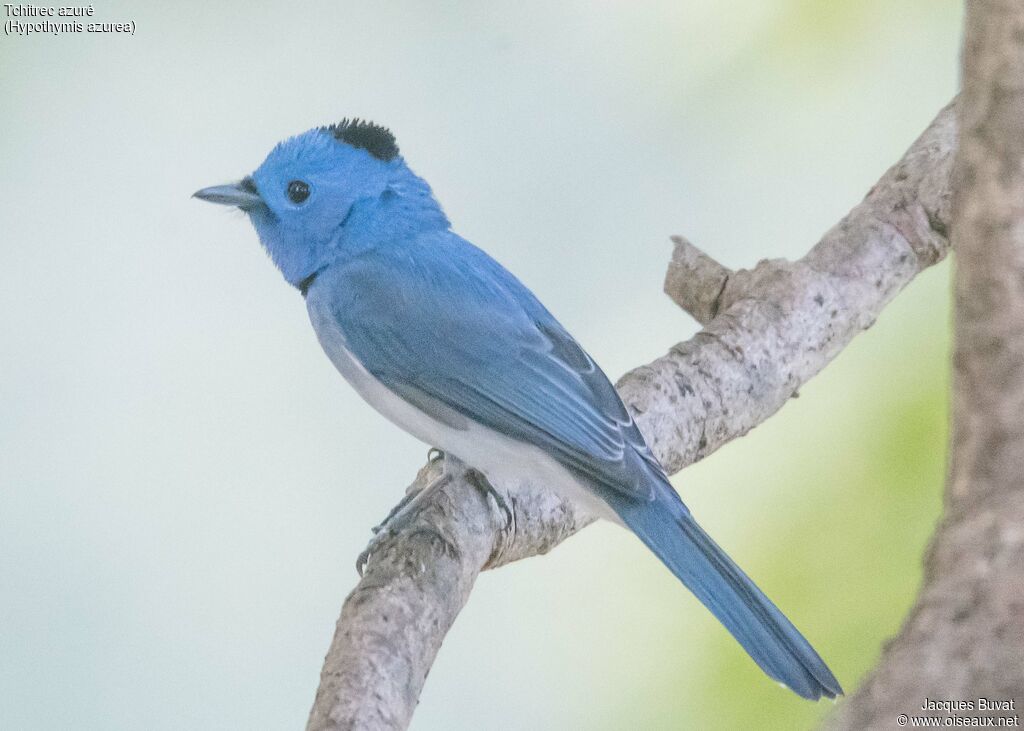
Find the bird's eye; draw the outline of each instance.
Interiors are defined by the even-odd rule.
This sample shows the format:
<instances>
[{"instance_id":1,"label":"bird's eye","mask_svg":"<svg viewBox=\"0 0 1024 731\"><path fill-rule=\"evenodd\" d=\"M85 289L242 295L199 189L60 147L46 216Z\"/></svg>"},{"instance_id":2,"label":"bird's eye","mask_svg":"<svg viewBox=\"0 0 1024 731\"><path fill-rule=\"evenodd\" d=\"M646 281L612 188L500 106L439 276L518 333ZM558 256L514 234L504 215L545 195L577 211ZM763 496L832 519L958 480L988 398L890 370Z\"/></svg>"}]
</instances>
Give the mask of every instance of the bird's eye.
<instances>
[{"instance_id":1,"label":"bird's eye","mask_svg":"<svg viewBox=\"0 0 1024 731\"><path fill-rule=\"evenodd\" d=\"M310 196L310 190L309 186L306 182L299 180L292 180L287 187L287 194L290 200L294 203L299 204L305 201Z\"/></svg>"}]
</instances>

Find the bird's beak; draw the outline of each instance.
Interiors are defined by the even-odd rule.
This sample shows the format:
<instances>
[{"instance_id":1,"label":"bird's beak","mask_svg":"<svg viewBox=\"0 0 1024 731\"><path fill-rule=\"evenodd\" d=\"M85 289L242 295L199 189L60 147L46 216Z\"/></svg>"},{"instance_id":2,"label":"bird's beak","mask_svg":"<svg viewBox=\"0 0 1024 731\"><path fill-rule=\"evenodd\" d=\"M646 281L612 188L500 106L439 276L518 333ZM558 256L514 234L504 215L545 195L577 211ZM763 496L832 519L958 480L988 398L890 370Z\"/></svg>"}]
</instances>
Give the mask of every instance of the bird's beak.
<instances>
[{"instance_id":1,"label":"bird's beak","mask_svg":"<svg viewBox=\"0 0 1024 731\"><path fill-rule=\"evenodd\" d=\"M194 193L193 197L214 203L225 205L235 206L243 210L248 210L264 203L260 196L252 179L248 177L235 183L204 188Z\"/></svg>"}]
</instances>

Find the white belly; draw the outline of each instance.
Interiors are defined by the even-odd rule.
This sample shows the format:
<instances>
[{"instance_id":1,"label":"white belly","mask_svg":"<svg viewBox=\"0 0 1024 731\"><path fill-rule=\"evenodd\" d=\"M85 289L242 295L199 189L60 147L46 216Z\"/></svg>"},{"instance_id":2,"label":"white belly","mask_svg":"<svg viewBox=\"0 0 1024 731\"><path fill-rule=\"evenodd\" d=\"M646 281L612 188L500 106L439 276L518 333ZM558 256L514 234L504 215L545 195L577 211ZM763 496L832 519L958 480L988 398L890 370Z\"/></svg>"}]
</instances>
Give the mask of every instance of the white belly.
<instances>
[{"instance_id":1,"label":"white belly","mask_svg":"<svg viewBox=\"0 0 1024 731\"><path fill-rule=\"evenodd\" d=\"M608 505L584 486L558 462L538 447L516 440L468 419L464 428L449 425L432 417L401 398L366 370L347 348L342 334L330 314L316 305L311 299L307 301L310 317L323 349L338 370L367 403L393 423L429 446L437 447L483 473L494 487L504 492L516 492L525 484L548 488L579 505L591 515L621 522Z\"/></svg>"}]
</instances>

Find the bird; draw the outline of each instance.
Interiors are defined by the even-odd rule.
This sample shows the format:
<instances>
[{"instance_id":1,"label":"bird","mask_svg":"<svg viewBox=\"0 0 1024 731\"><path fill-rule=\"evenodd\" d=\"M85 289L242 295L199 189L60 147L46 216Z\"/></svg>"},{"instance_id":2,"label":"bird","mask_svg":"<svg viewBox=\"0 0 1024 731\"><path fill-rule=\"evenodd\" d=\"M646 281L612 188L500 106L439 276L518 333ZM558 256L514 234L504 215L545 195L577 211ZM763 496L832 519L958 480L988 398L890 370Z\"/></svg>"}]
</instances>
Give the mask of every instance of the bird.
<instances>
[{"instance_id":1,"label":"bird","mask_svg":"<svg viewBox=\"0 0 1024 731\"><path fill-rule=\"evenodd\" d=\"M699 525L674 488L609 379L590 356L526 286L488 254L457 234L427 182L408 166L390 129L371 121L347 117L340 122L314 128L276 144L259 167L237 182L200 189L193 197L239 209L248 215L261 243L286 281L301 294L320 344L333 365L366 402L401 429L480 473L492 486L513 489L524 481L548 487L592 514L628 528L710 610L768 676L806 699L834 698L844 692L834 675L801 633ZM451 476L447 467L435 483L394 511L389 524L407 519L431 491Z\"/></svg>"}]
</instances>

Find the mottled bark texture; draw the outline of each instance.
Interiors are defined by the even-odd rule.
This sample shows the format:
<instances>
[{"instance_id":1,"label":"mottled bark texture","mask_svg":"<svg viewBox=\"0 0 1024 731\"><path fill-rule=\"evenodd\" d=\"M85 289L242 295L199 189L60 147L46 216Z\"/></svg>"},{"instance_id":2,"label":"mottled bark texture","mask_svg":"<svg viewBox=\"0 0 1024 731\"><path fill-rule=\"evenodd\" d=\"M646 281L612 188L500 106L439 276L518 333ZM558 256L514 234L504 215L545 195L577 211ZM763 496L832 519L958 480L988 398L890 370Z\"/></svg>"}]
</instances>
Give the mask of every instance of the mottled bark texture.
<instances>
[{"instance_id":1,"label":"mottled bark texture","mask_svg":"<svg viewBox=\"0 0 1024 731\"><path fill-rule=\"evenodd\" d=\"M764 260L751 270L729 271L679 237L666 282L667 293L706 327L656 361L626 374L617 385L653 450L669 472L675 472L744 433L773 414L854 337L872 324L884 306L919 272L943 258L949 247L946 235L951 209L950 180L957 125L952 106L945 108L899 162L885 174L867 196L800 261ZM546 552L587 523L589 518L535 485L504 497L511 517L493 497L463 476L446 487L419 515L413 524L370 557L364 577L346 600L324 666L308 729L403 729L409 723L435 655L481 570ZM439 466L427 465L413 484L423 484Z\"/></svg>"},{"instance_id":2,"label":"mottled bark texture","mask_svg":"<svg viewBox=\"0 0 1024 731\"><path fill-rule=\"evenodd\" d=\"M924 698L970 700L978 707L978 698L1015 701L1013 711L930 713L945 720L949 715L1010 717L1023 715L1024 697L1024 3L1019 0L970 0L967 5L963 63L963 89L958 110L962 132L954 170L954 203L952 233L955 254L955 339L950 456L944 517L929 550L923 587L898 636L886 647L874 672L835 717L832 726L845 729L896 728L899 713L919 714Z\"/></svg>"}]
</instances>

